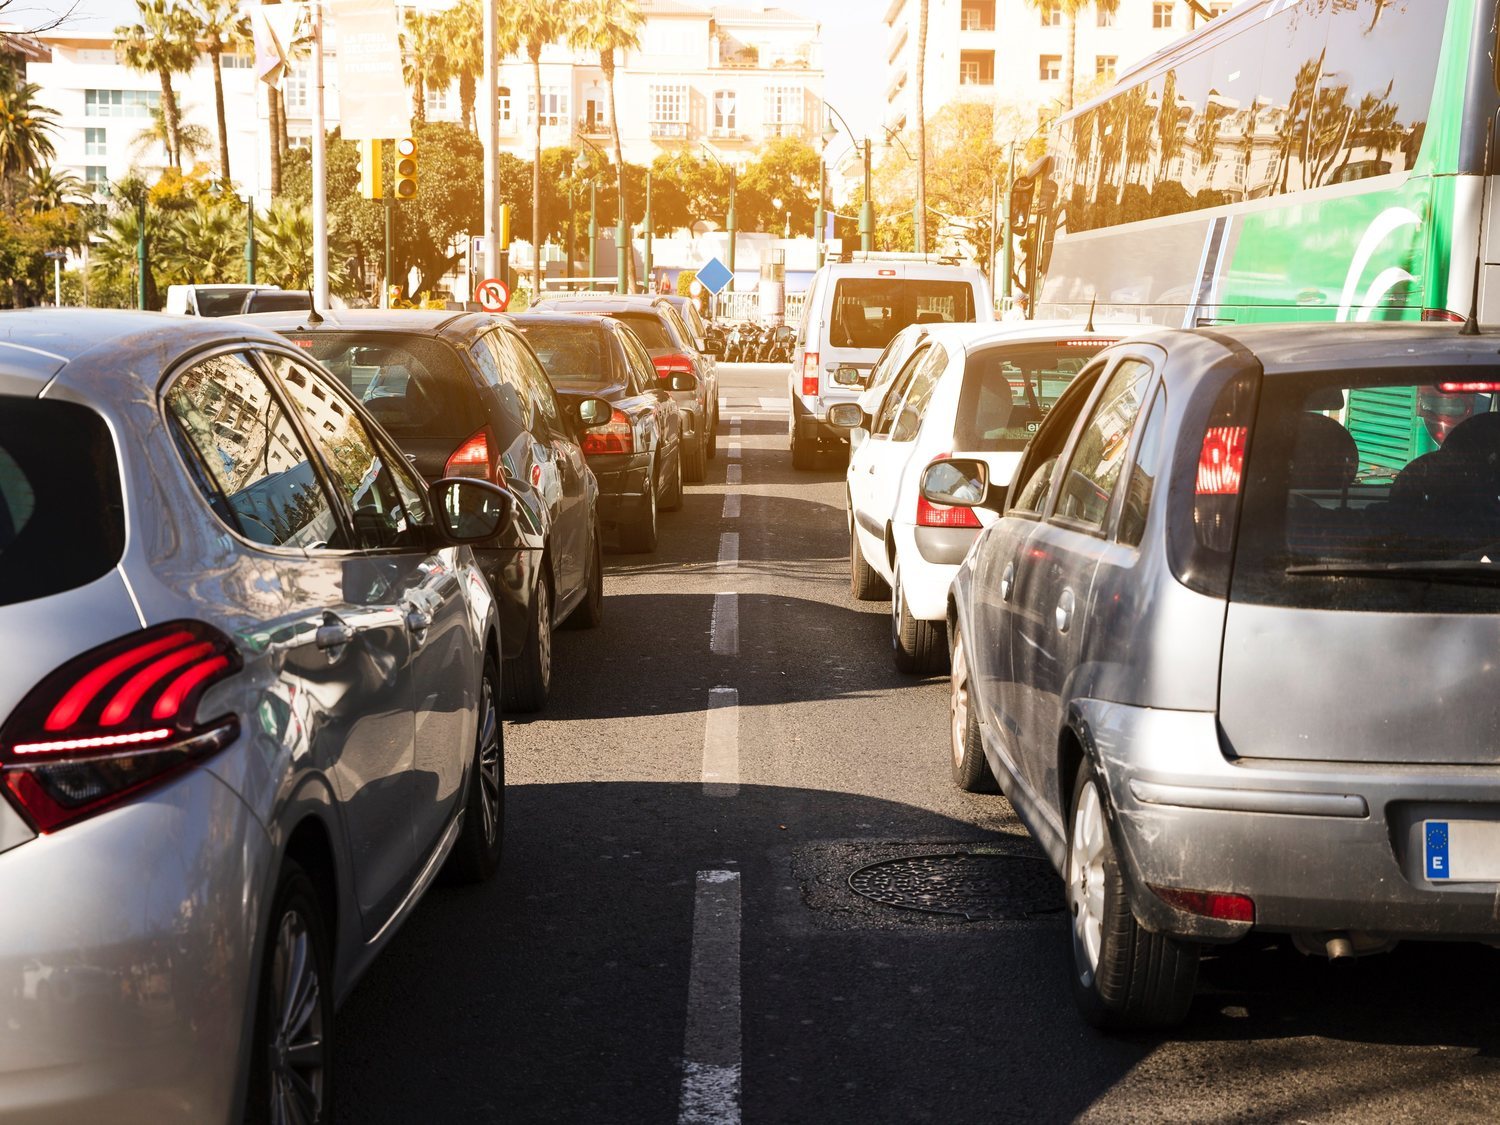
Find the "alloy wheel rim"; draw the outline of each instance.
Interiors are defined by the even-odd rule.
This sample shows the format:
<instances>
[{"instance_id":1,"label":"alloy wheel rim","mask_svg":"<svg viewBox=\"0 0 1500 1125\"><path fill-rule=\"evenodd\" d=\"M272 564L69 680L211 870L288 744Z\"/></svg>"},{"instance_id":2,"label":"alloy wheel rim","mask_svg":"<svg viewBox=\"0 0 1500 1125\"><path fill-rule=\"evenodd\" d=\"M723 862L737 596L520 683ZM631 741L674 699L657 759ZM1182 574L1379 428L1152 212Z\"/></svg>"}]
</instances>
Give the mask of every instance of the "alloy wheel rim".
<instances>
[{"instance_id":1,"label":"alloy wheel rim","mask_svg":"<svg viewBox=\"0 0 1500 1125\"><path fill-rule=\"evenodd\" d=\"M282 918L278 929L272 967L272 1009L274 1016L269 1055L271 1074L271 1112L274 1125L306 1125L322 1120L326 1071L326 1043L321 988L312 940L305 920L297 910L289 910Z\"/></svg>"},{"instance_id":2,"label":"alloy wheel rim","mask_svg":"<svg viewBox=\"0 0 1500 1125\"><path fill-rule=\"evenodd\" d=\"M950 733L951 749L955 770L961 766L965 751L969 705L966 662L962 647L955 632L952 660L950 706Z\"/></svg>"},{"instance_id":3,"label":"alloy wheel rim","mask_svg":"<svg viewBox=\"0 0 1500 1125\"><path fill-rule=\"evenodd\" d=\"M901 631L903 610L902 593L899 571L893 573L893 580L891 584L891 641L893 649L899 651L901 644Z\"/></svg>"},{"instance_id":4,"label":"alloy wheel rim","mask_svg":"<svg viewBox=\"0 0 1500 1125\"><path fill-rule=\"evenodd\" d=\"M1092 985L1098 969L1104 921L1104 870L1105 828L1102 808L1095 783L1091 780L1084 784L1075 813L1069 846L1067 886L1075 964L1085 985Z\"/></svg>"},{"instance_id":5,"label":"alloy wheel rim","mask_svg":"<svg viewBox=\"0 0 1500 1125\"><path fill-rule=\"evenodd\" d=\"M544 578L538 584L536 596L537 607L538 649L540 676L544 688L550 683L550 671L552 648L552 626L550 606L550 596L547 583Z\"/></svg>"},{"instance_id":6,"label":"alloy wheel rim","mask_svg":"<svg viewBox=\"0 0 1500 1125\"><path fill-rule=\"evenodd\" d=\"M500 728L490 679L487 675L483 682L479 739L479 776L483 835L487 846L493 846L498 835L502 784L500 746Z\"/></svg>"}]
</instances>

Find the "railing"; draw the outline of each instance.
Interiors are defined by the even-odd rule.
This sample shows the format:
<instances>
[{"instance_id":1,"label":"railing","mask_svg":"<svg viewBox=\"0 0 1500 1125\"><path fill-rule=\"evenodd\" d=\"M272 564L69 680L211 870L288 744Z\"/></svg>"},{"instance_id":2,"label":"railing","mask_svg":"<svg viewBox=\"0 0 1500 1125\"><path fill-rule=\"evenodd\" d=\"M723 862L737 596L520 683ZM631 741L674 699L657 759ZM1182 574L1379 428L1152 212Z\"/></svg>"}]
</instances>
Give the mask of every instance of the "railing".
<instances>
[{"instance_id":1,"label":"railing","mask_svg":"<svg viewBox=\"0 0 1500 1125\"><path fill-rule=\"evenodd\" d=\"M763 319L759 292L744 292L721 293L717 299L717 318L722 320L757 321ZM805 298L804 292L785 295L785 323L795 324L800 318Z\"/></svg>"},{"instance_id":2,"label":"railing","mask_svg":"<svg viewBox=\"0 0 1500 1125\"><path fill-rule=\"evenodd\" d=\"M684 122L653 121L650 125L651 135L654 138L684 139L688 138L688 124Z\"/></svg>"}]
</instances>

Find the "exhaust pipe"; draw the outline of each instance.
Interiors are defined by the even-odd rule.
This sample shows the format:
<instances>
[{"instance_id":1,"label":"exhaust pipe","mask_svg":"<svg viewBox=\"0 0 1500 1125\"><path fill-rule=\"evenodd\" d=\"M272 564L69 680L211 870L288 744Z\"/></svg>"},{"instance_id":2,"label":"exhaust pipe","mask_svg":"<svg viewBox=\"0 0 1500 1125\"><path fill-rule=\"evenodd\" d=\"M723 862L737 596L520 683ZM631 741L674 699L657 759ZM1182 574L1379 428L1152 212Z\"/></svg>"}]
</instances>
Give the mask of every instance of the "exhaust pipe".
<instances>
[{"instance_id":1,"label":"exhaust pipe","mask_svg":"<svg viewBox=\"0 0 1500 1125\"><path fill-rule=\"evenodd\" d=\"M1329 937L1325 946L1325 954L1330 962L1355 957L1355 945L1346 934L1336 934Z\"/></svg>"}]
</instances>

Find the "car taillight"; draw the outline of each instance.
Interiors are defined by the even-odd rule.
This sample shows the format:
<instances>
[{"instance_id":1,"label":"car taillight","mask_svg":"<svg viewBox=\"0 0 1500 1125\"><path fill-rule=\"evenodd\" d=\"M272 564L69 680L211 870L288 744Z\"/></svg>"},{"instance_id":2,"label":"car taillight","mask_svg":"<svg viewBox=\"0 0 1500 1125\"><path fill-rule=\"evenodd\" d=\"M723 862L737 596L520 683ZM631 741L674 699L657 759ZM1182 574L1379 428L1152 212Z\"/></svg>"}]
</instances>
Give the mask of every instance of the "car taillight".
<instances>
[{"instance_id":1,"label":"car taillight","mask_svg":"<svg viewBox=\"0 0 1500 1125\"><path fill-rule=\"evenodd\" d=\"M586 430L581 443L582 452L586 455L603 454L632 453L634 451L633 428L628 418L622 411L614 409L609 422Z\"/></svg>"},{"instance_id":2,"label":"car taillight","mask_svg":"<svg viewBox=\"0 0 1500 1125\"><path fill-rule=\"evenodd\" d=\"M448 477L473 477L488 479L491 471L488 430L484 429L471 436L450 456L445 465L444 475Z\"/></svg>"},{"instance_id":3,"label":"car taillight","mask_svg":"<svg viewBox=\"0 0 1500 1125\"><path fill-rule=\"evenodd\" d=\"M26 696L0 731L0 781L18 808L39 831L48 833L109 807L129 795L219 751L238 735L238 719L230 713L199 724L195 712L203 692L240 669L240 656L229 638L206 624L184 620L152 628L93 649L54 670Z\"/></svg>"},{"instance_id":4,"label":"car taillight","mask_svg":"<svg viewBox=\"0 0 1500 1125\"><path fill-rule=\"evenodd\" d=\"M1228 921L1254 923L1255 909L1252 899L1242 895L1166 888L1151 886L1152 892L1166 903L1180 910L1200 916Z\"/></svg>"},{"instance_id":5,"label":"car taillight","mask_svg":"<svg viewBox=\"0 0 1500 1125\"><path fill-rule=\"evenodd\" d=\"M936 505L919 495L917 503L916 526L952 528L972 528L977 529L982 527L976 512L971 508Z\"/></svg>"},{"instance_id":6,"label":"car taillight","mask_svg":"<svg viewBox=\"0 0 1500 1125\"><path fill-rule=\"evenodd\" d=\"M814 396L818 395L820 388L819 364L820 356L817 352L804 352L801 377L802 395L807 396Z\"/></svg>"},{"instance_id":7,"label":"car taillight","mask_svg":"<svg viewBox=\"0 0 1500 1125\"><path fill-rule=\"evenodd\" d=\"M1201 450L1197 474L1196 491L1199 496L1222 495L1238 495L1241 485L1248 428L1240 426L1212 426L1207 428Z\"/></svg>"},{"instance_id":8,"label":"car taillight","mask_svg":"<svg viewBox=\"0 0 1500 1125\"><path fill-rule=\"evenodd\" d=\"M685 354L675 353L669 353L652 357L653 364L659 375L684 374L695 374L695 369L691 358Z\"/></svg>"},{"instance_id":9,"label":"car taillight","mask_svg":"<svg viewBox=\"0 0 1500 1125\"><path fill-rule=\"evenodd\" d=\"M1426 322L1462 323L1467 319L1464 315L1444 309L1423 308L1421 319Z\"/></svg>"}]
</instances>

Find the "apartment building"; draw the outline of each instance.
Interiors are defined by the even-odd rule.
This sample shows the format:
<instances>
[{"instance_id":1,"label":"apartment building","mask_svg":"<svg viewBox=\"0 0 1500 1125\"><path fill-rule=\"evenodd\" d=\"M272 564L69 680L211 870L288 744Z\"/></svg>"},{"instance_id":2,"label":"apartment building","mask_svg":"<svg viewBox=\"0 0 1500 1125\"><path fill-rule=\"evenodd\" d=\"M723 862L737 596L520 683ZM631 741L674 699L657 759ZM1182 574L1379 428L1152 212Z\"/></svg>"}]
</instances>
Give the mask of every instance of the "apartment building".
<instances>
[{"instance_id":1,"label":"apartment building","mask_svg":"<svg viewBox=\"0 0 1500 1125\"><path fill-rule=\"evenodd\" d=\"M1067 20L1059 4L1037 4L1032 0L929 0L924 98L928 116L948 101L969 97L1043 111L1064 99L1064 76L1068 38ZM1198 26L1203 20L1185 0L1121 0L1113 13L1087 5L1077 18L1074 89L1078 101L1125 69ZM900 130L914 123L918 0L892 0L883 18L888 30L885 125ZM1205 0L1200 6L1214 16L1230 9L1232 0Z\"/></svg>"}]
</instances>

